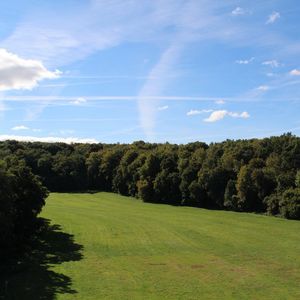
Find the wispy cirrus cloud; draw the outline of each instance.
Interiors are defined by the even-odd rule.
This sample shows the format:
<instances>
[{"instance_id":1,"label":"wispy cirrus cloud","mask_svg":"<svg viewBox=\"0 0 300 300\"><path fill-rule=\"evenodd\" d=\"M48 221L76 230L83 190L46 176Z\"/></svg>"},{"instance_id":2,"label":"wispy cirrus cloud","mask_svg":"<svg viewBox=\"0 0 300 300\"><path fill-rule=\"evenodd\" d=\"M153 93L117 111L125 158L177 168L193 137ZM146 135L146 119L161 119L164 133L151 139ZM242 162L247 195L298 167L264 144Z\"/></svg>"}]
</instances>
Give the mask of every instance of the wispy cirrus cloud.
<instances>
[{"instance_id":1,"label":"wispy cirrus cloud","mask_svg":"<svg viewBox=\"0 0 300 300\"><path fill-rule=\"evenodd\" d=\"M231 14L234 16L238 16L246 14L246 10L240 7L237 7L233 10L232 10Z\"/></svg>"},{"instance_id":2,"label":"wispy cirrus cloud","mask_svg":"<svg viewBox=\"0 0 300 300\"><path fill-rule=\"evenodd\" d=\"M176 41L163 53L160 59L150 72L149 77L140 91L138 97L138 104L140 120L141 125L147 137L151 139L153 138L155 134L154 132L156 113L157 102L154 97L151 102L151 96L159 96L164 90L168 82L167 74L172 71L173 66L176 62L181 52L182 48ZM160 80L152 79L156 77L160 77Z\"/></svg>"},{"instance_id":3,"label":"wispy cirrus cloud","mask_svg":"<svg viewBox=\"0 0 300 300\"><path fill-rule=\"evenodd\" d=\"M236 60L235 63L245 65L249 64L254 61L255 58L253 57L249 58L251 59L240 60Z\"/></svg>"},{"instance_id":4,"label":"wispy cirrus cloud","mask_svg":"<svg viewBox=\"0 0 300 300\"><path fill-rule=\"evenodd\" d=\"M188 116L192 116L201 114L205 113L209 113L213 111L212 109L208 109L196 110L192 110L194 109L190 110L189 113L188 111L186 115Z\"/></svg>"},{"instance_id":5,"label":"wispy cirrus cloud","mask_svg":"<svg viewBox=\"0 0 300 300\"><path fill-rule=\"evenodd\" d=\"M168 109L170 107L167 105L163 106L159 106L157 109L160 111L163 111Z\"/></svg>"},{"instance_id":6,"label":"wispy cirrus cloud","mask_svg":"<svg viewBox=\"0 0 300 300\"><path fill-rule=\"evenodd\" d=\"M165 29L177 25L181 14L181 9L185 6L179 1L162 1L158 0L146 2L135 0L102 0L100 1L90 1L80 6L74 5L68 13L60 13L57 8L55 1L50 5L47 11L43 10L38 10L24 17L12 33L0 43L5 47L30 58L41 60L48 66L63 66L82 59L96 52L117 46L125 42L150 41L154 39L161 39L163 42L168 35ZM188 1L189 4L195 1Z\"/></svg>"},{"instance_id":7,"label":"wispy cirrus cloud","mask_svg":"<svg viewBox=\"0 0 300 300\"><path fill-rule=\"evenodd\" d=\"M75 133L76 132L72 129L63 129L59 130L59 133L62 135L70 135Z\"/></svg>"},{"instance_id":8,"label":"wispy cirrus cloud","mask_svg":"<svg viewBox=\"0 0 300 300\"><path fill-rule=\"evenodd\" d=\"M118 96L110 95L105 95L83 96L74 97L72 96L55 96L43 95L39 96L29 95L28 96L22 95L15 95L17 96L11 95L7 95L0 98L5 101L24 102L49 102L47 101L56 102L66 101L69 102L74 101L74 99L83 98L87 101L136 101L140 99L151 101L203 101L214 102L219 100L219 97L196 96L192 96L160 95L147 95L143 96L135 95L116 95ZM237 98L233 97L226 97L225 100L230 101L241 101Z\"/></svg>"},{"instance_id":9,"label":"wispy cirrus cloud","mask_svg":"<svg viewBox=\"0 0 300 300\"><path fill-rule=\"evenodd\" d=\"M225 100L221 99L217 100L214 102L219 105L224 105L226 103Z\"/></svg>"},{"instance_id":10,"label":"wispy cirrus cloud","mask_svg":"<svg viewBox=\"0 0 300 300\"><path fill-rule=\"evenodd\" d=\"M12 131L26 131L24 130L35 132L42 132L42 130L38 128L32 128L32 129L27 126L23 125L18 125L11 128Z\"/></svg>"},{"instance_id":11,"label":"wispy cirrus cloud","mask_svg":"<svg viewBox=\"0 0 300 300\"><path fill-rule=\"evenodd\" d=\"M221 17L217 15L216 11L221 8L223 8L227 5L213 3L210 1L187 1L186 3L182 4L180 9L181 13L176 15L174 22L175 28L177 28L169 45L163 53L155 66L150 70L148 79L140 90L138 104L140 115L140 122L147 137L151 139L155 136L155 122L156 116L155 107L152 102L146 99L147 96L158 96L164 93L170 81L167 75L175 72L176 65L180 59L182 52L187 48L189 44L203 40L213 38L218 38L223 39L223 30L224 22ZM169 10L171 2L168 2L168 6ZM156 77L160 79L151 79Z\"/></svg>"},{"instance_id":12,"label":"wispy cirrus cloud","mask_svg":"<svg viewBox=\"0 0 300 300\"><path fill-rule=\"evenodd\" d=\"M262 86L258 86L258 87L254 89L261 92L265 92L269 90L270 90L270 86L266 85L260 85Z\"/></svg>"},{"instance_id":13,"label":"wispy cirrus cloud","mask_svg":"<svg viewBox=\"0 0 300 300\"><path fill-rule=\"evenodd\" d=\"M273 68L277 68L281 66L281 64L276 60L270 60L262 62L262 66L263 65L269 66Z\"/></svg>"},{"instance_id":14,"label":"wispy cirrus cloud","mask_svg":"<svg viewBox=\"0 0 300 300\"><path fill-rule=\"evenodd\" d=\"M279 12L274 11L274 12L271 13L268 17L268 18L266 22L266 24L272 24L276 22L281 16Z\"/></svg>"},{"instance_id":15,"label":"wispy cirrus cloud","mask_svg":"<svg viewBox=\"0 0 300 300\"><path fill-rule=\"evenodd\" d=\"M19 126L15 126L11 128L11 130L16 131L24 130L28 130L30 129L26 126L22 125L17 125Z\"/></svg>"},{"instance_id":16,"label":"wispy cirrus cloud","mask_svg":"<svg viewBox=\"0 0 300 300\"><path fill-rule=\"evenodd\" d=\"M76 143L97 143L99 142L95 139L88 138L70 137L54 137L52 136L46 137L26 136L14 135L0 135L0 141L11 140L23 141L28 142L47 142L51 143L60 142L69 144Z\"/></svg>"},{"instance_id":17,"label":"wispy cirrus cloud","mask_svg":"<svg viewBox=\"0 0 300 300\"><path fill-rule=\"evenodd\" d=\"M76 99L69 102L70 104L75 105L81 105L87 102L86 98L83 97L80 97L76 98Z\"/></svg>"}]
</instances>

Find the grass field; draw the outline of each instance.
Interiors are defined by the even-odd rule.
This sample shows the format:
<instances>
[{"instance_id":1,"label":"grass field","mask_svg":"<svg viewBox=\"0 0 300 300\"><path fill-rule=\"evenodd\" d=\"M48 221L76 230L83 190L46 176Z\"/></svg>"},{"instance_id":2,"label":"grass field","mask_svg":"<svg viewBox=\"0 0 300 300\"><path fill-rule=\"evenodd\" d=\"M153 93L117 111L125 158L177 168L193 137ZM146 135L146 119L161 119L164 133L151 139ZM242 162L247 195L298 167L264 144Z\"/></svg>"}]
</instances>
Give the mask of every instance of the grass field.
<instances>
[{"instance_id":1,"label":"grass field","mask_svg":"<svg viewBox=\"0 0 300 300\"><path fill-rule=\"evenodd\" d=\"M51 194L41 217L51 220L52 226L45 235L40 251L36 254L34 263L10 279L7 290L7 299L161 299L300 299L300 222L252 214L205 210L193 208L142 203L138 200L108 193L95 194Z\"/></svg>"}]
</instances>

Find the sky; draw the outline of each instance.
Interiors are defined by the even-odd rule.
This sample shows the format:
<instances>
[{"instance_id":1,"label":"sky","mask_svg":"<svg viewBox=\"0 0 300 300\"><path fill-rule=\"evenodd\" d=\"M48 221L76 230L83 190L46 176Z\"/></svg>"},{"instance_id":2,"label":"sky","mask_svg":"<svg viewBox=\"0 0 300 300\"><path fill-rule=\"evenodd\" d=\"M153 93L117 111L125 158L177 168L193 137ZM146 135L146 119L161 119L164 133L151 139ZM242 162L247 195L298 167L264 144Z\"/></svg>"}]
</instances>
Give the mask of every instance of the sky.
<instances>
[{"instance_id":1,"label":"sky","mask_svg":"<svg viewBox=\"0 0 300 300\"><path fill-rule=\"evenodd\" d=\"M34 141L129 143L139 140L154 142L186 143L195 141L216 142L231 139L260 138L291 132L296 135L300 135L300 4L298 0L225 0L50 0L12 0L0 2L0 140L12 139Z\"/></svg>"}]
</instances>

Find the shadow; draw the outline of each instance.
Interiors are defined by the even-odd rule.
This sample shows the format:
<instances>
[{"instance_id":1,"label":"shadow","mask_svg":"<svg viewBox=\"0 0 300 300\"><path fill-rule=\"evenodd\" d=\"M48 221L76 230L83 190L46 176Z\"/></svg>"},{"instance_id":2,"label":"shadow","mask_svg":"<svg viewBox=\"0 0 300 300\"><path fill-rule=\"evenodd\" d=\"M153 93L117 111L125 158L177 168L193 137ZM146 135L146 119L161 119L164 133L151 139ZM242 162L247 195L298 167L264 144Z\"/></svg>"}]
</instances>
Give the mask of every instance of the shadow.
<instances>
[{"instance_id":1,"label":"shadow","mask_svg":"<svg viewBox=\"0 0 300 300\"><path fill-rule=\"evenodd\" d=\"M72 287L72 281L70 277L59 273L52 270L51 267L65 262L81 260L83 257L81 253L83 246L74 242L74 236L70 234L61 231L60 225L51 225L49 220L42 219L42 227L40 232L36 239L32 242L31 251L18 258L14 258L0 263L0 299L11 300L36 300L43 299L47 300L56 299L56 295L65 293L72 294L78 293Z\"/></svg>"}]
</instances>

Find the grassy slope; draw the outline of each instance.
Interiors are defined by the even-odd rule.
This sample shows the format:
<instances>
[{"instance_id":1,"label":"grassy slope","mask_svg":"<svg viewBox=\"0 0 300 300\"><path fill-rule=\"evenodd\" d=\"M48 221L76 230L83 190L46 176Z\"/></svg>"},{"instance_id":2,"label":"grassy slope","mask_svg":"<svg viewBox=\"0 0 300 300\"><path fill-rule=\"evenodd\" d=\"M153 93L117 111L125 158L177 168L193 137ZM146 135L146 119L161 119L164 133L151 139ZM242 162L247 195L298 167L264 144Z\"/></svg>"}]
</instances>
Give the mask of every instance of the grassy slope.
<instances>
[{"instance_id":1,"label":"grassy slope","mask_svg":"<svg viewBox=\"0 0 300 300\"><path fill-rule=\"evenodd\" d=\"M72 282L71 288L78 293L57 293L57 299L240 299L300 299L300 222L251 214L217 211L143 203L135 199L107 193L91 194L51 194L48 200L42 216L51 219L53 224L60 224L64 232L74 235L75 242L83 246L83 259L59 264L53 264L52 271L69 277Z\"/></svg>"}]
</instances>

